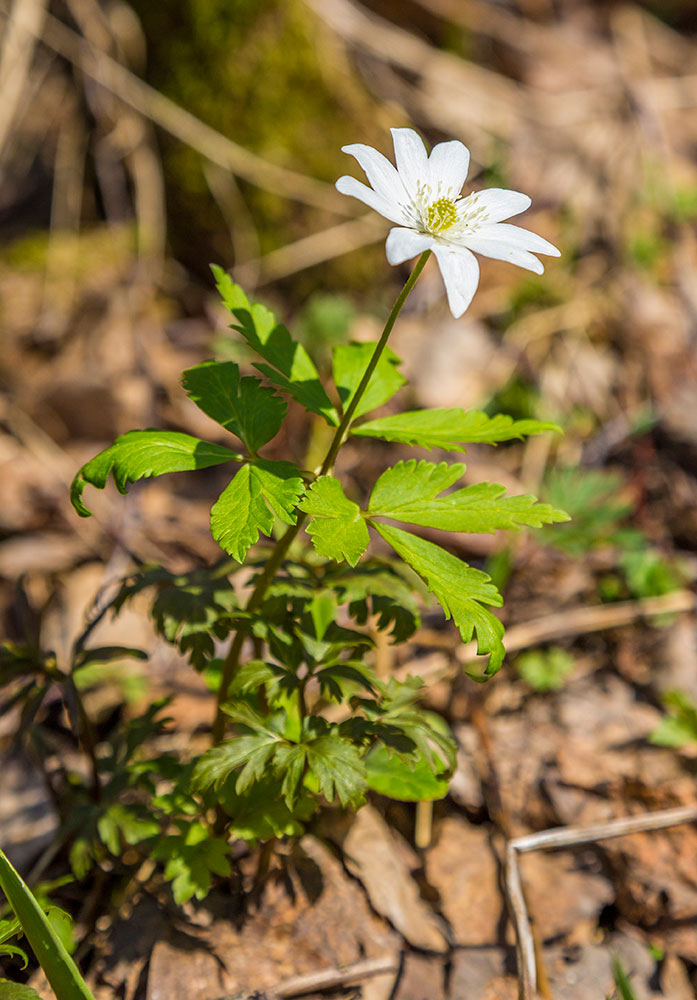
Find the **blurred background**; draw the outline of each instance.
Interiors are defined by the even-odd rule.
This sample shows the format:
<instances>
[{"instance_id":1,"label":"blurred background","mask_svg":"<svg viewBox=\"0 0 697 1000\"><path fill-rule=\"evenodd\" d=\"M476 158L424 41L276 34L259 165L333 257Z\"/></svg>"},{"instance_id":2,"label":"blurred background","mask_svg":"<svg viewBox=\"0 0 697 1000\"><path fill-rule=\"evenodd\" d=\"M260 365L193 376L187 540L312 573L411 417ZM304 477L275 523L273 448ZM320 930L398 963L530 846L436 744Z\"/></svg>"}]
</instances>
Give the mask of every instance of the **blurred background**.
<instances>
[{"instance_id":1,"label":"blurred background","mask_svg":"<svg viewBox=\"0 0 697 1000\"><path fill-rule=\"evenodd\" d=\"M213 562L220 554L208 531L208 510L227 480L220 468L138 484L126 497L88 490L95 518L79 520L68 503L68 485L79 466L128 429L155 426L216 438L216 427L182 394L180 370L212 355L248 361L228 332L207 265L218 262L255 298L270 304L327 370L333 342L375 338L407 271L387 266L383 243L389 224L333 189L338 175L359 172L340 146L365 142L392 156L389 126L415 126L430 144L456 137L473 152L469 186L507 186L532 195L532 209L516 220L562 248L540 277L485 259L479 293L462 321L450 317L437 269L430 263L390 341L410 381L395 406L460 406L556 420L566 434L467 453L468 476L535 493L574 514L573 522L522 540L464 535L449 542L459 555L490 572L505 592L511 662L483 693L434 682L429 703L447 714L465 750L450 801L481 825L489 814L479 785L483 766L493 768L512 829L524 830L694 801L694 746L697 742L697 645L692 617L671 618L667 629L649 627L638 604L614 619L608 605L667 597L666 610L686 610L685 589L697 576L697 6L695 0L210 0L0 0L0 609L2 635L54 649L61 658L99 595L133 566L133 556L181 571ZM697 935L686 919L697 911L694 831L662 853L619 845L592 862L597 895L540 866L543 936L579 935L589 918L628 922L668 951L697 983ZM120 664L88 694L98 719L175 688L171 713L187 733L210 722L210 698L191 671L153 632L146 603L100 625L98 639L142 647L152 655L148 668ZM40 782L18 761L3 770L0 822L19 862L50 842L56 813ZM436 679L458 655L458 641L434 613L417 638L414 670ZM399 448L348 443L339 468L354 496L367 489ZM269 445L268 457L307 460L320 445L303 412L292 410L286 429ZM0 742L8 749L18 719L0 712ZM660 725L682 758L647 744ZM446 899L456 880L433 869L428 876ZM463 903L461 944L473 945L469 916ZM661 701L675 689L671 730ZM524 628L558 614L555 627ZM494 875L485 898L498 898Z\"/></svg>"}]
</instances>

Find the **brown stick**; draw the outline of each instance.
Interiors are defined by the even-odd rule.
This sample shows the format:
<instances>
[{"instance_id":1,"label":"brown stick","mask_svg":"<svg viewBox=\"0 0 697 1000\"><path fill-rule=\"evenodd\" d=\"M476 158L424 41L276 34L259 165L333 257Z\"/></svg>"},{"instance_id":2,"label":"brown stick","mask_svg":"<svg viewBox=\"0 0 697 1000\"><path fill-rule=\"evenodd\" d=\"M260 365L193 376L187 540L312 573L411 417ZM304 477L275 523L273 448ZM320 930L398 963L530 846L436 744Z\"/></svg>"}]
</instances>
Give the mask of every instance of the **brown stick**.
<instances>
[{"instance_id":1,"label":"brown stick","mask_svg":"<svg viewBox=\"0 0 697 1000\"><path fill-rule=\"evenodd\" d=\"M315 991L331 989L347 984L359 982L374 976L398 971L399 965L398 957L384 956L354 963L343 968L336 967L309 973L284 980L265 992L266 1000L283 1000L294 997L305 996ZM236 1000L232 997L225 996L218 1000Z\"/></svg>"},{"instance_id":2,"label":"brown stick","mask_svg":"<svg viewBox=\"0 0 697 1000\"><path fill-rule=\"evenodd\" d=\"M514 922L520 990L520 1000L534 1000L537 987L537 976L534 941L527 911L518 862L518 854L539 850L578 845L637 833L663 829L686 823L697 822L697 806L687 806L659 811L636 817L626 817L585 827L554 828L510 840L506 847L505 888Z\"/></svg>"}]
</instances>

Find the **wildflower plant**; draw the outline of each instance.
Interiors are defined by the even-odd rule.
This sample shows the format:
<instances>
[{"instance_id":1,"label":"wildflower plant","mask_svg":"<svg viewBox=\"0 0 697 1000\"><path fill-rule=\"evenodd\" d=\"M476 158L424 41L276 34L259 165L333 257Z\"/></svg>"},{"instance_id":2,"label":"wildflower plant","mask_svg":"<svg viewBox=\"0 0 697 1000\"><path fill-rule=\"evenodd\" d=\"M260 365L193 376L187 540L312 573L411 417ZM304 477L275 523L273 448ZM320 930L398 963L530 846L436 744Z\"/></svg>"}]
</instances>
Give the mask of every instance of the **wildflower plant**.
<instances>
[{"instance_id":1,"label":"wildflower plant","mask_svg":"<svg viewBox=\"0 0 697 1000\"><path fill-rule=\"evenodd\" d=\"M183 432L152 429L129 431L81 468L71 487L76 513L86 518L85 487L105 488L110 475L121 493L142 478L227 464L231 480L211 507L210 528L225 555L214 567L177 575L157 566L143 566L125 580L112 606L115 612L144 589L154 591L152 615L159 632L185 655L215 693L210 749L187 761L168 753L148 758L147 740L164 725L162 704L130 723L107 752L92 750L92 779L65 825L71 834L73 867L82 875L93 860L130 848L160 860L178 901L205 896L213 877L230 873L228 840L233 837L255 842L298 834L324 804L357 809L372 789L407 801L443 797L455 764L455 744L444 722L419 707L422 681L380 678L371 663L376 631L401 644L419 629L422 593L430 590L465 642L475 639L483 661L477 679L493 675L504 661L503 625L492 611L503 600L487 574L470 566L422 532L494 532L567 520L567 514L530 496L507 496L503 487L489 482L463 485L464 463L400 458L379 474L366 501L334 472L338 454L348 439L368 449L371 441L461 453L469 442L494 444L558 429L552 424L458 408L412 410L385 416L373 415L406 384L388 341L397 317L433 252L440 267L453 316L462 315L476 290L479 269L473 251L541 272L535 253L559 253L541 237L501 222L530 204L526 195L497 189L461 197L470 155L462 142L439 143L428 157L419 136L408 128L394 131L396 168L377 151L361 145L345 147L367 173L371 188L347 176L337 181L338 190L361 199L396 224L387 238L387 258L394 265L419 256L387 319L378 343L340 343L333 348L332 385L325 384L307 350L264 305L253 303L224 270L214 265L213 274L233 330L253 352L256 375L244 374L233 360L208 360L183 372L183 392L223 429L225 444L204 441ZM326 429L326 451L317 468L307 470L297 456L270 460L263 451L283 427L290 398ZM87 650L83 637L65 674L74 701L83 662L117 654ZM233 586L240 568L247 567L244 585ZM30 669L41 675L41 659L34 654Z\"/></svg>"}]
</instances>

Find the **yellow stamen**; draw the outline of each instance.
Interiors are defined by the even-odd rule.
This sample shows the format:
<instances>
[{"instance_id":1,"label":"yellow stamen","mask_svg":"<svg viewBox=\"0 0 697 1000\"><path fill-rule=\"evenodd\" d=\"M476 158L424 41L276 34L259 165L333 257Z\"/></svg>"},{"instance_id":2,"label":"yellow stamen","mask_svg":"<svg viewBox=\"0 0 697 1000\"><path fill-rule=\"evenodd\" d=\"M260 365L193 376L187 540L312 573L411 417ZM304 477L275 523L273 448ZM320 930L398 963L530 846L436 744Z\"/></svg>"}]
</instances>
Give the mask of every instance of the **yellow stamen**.
<instances>
[{"instance_id":1,"label":"yellow stamen","mask_svg":"<svg viewBox=\"0 0 697 1000\"><path fill-rule=\"evenodd\" d=\"M429 206L426 213L426 221L428 230L432 233L439 233L450 228L457 220L457 212L455 204L452 200L446 197L441 197Z\"/></svg>"}]
</instances>

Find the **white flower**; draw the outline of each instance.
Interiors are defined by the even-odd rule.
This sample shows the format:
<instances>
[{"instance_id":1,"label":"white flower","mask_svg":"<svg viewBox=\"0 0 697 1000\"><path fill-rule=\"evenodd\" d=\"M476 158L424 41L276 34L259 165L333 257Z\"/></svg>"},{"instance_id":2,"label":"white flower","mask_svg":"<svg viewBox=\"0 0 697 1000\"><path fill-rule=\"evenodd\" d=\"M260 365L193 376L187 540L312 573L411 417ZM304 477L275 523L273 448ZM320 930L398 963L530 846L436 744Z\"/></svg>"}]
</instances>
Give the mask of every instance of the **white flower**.
<instances>
[{"instance_id":1,"label":"white flower","mask_svg":"<svg viewBox=\"0 0 697 1000\"><path fill-rule=\"evenodd\" d=\"M527 210L532 201L527 195L514 191L494 188L461 197L460 193L467 176L470 154L464 143L453 141L436 144L429 156L419 135L410 128L392 129L396 167L374 148L361 144L345 145L341 150L355 157L370 182L371 188L349 176L343 176L335 183L339 192L359 199L398 226L389 232L386 243L386 255L390 264L397 265L431 249L437 259L445 285L451 312L456 319L467 310L478 284L479 267L473 251L488 257L507 261L540 274L545 269L534 253L560 256L560 251L540 236L502 221Z\"/></svg>"}]
</instances>

